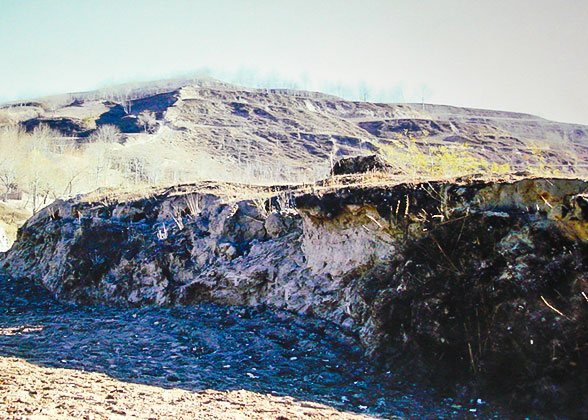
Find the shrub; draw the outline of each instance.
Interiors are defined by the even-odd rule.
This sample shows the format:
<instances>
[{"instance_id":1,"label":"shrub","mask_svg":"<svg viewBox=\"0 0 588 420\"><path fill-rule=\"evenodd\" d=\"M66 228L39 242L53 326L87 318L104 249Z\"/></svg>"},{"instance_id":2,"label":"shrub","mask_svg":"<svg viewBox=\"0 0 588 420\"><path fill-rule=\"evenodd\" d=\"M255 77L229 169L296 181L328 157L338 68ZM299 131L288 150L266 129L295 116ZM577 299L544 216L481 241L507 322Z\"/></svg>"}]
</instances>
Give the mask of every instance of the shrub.
<instances>
[{"instance_id":1,"label":"shrub","mask_svg":"<svg viewBox=\"0 0 588 420\"><path fill-rule=\"evenodd\" d=\"M400 135L392 144L378 145L380 155L389 163L405 174L413 177L422 176L450 177L475 173L487 173L500 174L510 172L510 165L506 164L491 163L483 157L476 155L467 143L462 143L458 145L431 145L428 136L428 132L423 132L424 136L420 140L420 145L412 134L408 135L406 130L404 136Z\"/></svg>"}]
</instances>

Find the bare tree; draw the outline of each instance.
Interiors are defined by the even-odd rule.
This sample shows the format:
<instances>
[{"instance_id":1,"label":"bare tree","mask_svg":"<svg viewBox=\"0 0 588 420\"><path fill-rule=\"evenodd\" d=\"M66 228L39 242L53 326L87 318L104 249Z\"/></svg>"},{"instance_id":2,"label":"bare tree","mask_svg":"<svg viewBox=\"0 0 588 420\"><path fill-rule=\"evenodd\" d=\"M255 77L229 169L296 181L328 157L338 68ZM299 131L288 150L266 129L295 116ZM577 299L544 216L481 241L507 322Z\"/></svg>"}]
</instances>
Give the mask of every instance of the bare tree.
<instances>
[{"instance_id":1,"label":"bare tree","mask_svg":"<svg viewBox=\"0 0 588 420\"><path fill-rule=\"evenodd\" d=\"M52 129L48 126L44 124L40 124L40 125L36 127L26 143L26 147L30 150L37 150L43 153L47 153L54 150L56 145L56 139L61 137L62 135L59 131Z\"/></svg>"},{"instance_id":2,"label":"bare tree","mask_svg":"<svg viewBox=\"0 0 588 420\"><path fill-rule=\"evenodd\" d=\"M361 82L359 86L359 92L360 100L364 102L366 102L369 100L370 96L370 90L366 83L365 82Z\"/></svg>"},{"instance_id":3,"label":"bare tree","mask_svg":"<svg viewBox=\"0 0 588 420\"><path fill-rule=\"evenodd\" d=\"M96 142L87 145L84 151L84 159L87 163L87 167L86 170L89 177L89 184L95 187L99 187L104 176L112 165L113 156L110 150L111 144L104 142Z\"/></svg>"},{"instance_id":4,"label":"bare tree","mask_svg":"<svg viewBox=\"0 0 588 420\"><path fill-rule=\"evenodd\" d=\"M22 160L21 156L23 151L18 137L24 133L17 127L10 127L0 130L0 181L6 189L8 191L13 190L18 183L18 164Z\"/></svg>"},{"instance_id":5,"label":"bare tree","mask_svg":"<svg viewBox=\"0 0 588 420\"><path fill-rule=\"evenodd\" d=\"M116 126L112 125L101 125L90 137L90 141L98 143L118 143L121 138L121 133L120 129Z\"/></svg>"},{"instance_id":6,"label":"bare tree","mask_svg":"<svg viewBox=\"0 0 588 420\"><path fill-rule=\"evenodd\" d=\"M153 133L156 129L156 116L154 112L148 110L144 110L138 115L138 119L139 123L143 126L145 131L149 133Z\"/></svg>"}]
</instances>

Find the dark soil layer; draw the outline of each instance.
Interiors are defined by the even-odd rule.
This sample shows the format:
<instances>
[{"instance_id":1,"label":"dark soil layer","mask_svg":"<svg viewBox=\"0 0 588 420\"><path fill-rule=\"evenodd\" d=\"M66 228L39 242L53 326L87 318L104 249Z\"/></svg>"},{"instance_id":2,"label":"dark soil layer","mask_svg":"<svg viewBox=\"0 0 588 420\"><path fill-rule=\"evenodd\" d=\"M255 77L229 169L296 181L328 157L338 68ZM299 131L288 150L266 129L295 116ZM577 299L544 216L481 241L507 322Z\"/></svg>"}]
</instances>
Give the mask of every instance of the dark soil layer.
<instances>
[{"instance_id":1,"label":"dark soil layer","mask_svg":"<svg viewBox=\"0 0 588 420\"><path fill-rule=\"evenodd\" d=\"M23 127L30 132L44 124L52 129L57 130L65 136L72 136L87 137L91 134L92 130L85 128L81 122L68 118L36 118L25 121Z\"/></svg>"},{"instance_id":2,"label":"dark soil layer","mask_svg":"<svg viewBox=\"0 0 588 420\"><path fill-rule=\"evenodd\" d=\"M377 318L383 332L376 355L387 366L406 365L408 374L424 377L439 385L460 382L470 387L470 392L500 396L512 407L534 408L539 413L556 412L575 418L588 418L588 413L583 396L588 386L588 278L587 273L588 247L564 237L555 223L546 220L532 221L529 217L501 212L455 213L446 222L429 226L425 236L408 242L403 252L366 273L357 282L363 286L361 292Z\"/></svg>"},{"instance_id":3,"label":"dark soil layer","mask_svg":"<svg viewBox=\"0 0 588 420\"><path fill-rule=\"evenodd\" d=\"M64 368L103 373L122 381L195 391L213 389L222 391L242 389L271 395L286 395L305 400L319 402L346 411L368 414L378 417L413 419L462 419L511 418L506 413L499 414L480 401L465 405L449 399L442 400L433 396L435 392L421 390L391 373L374 375L362 361L358 340L325 321L262 308L222 307L211 304L178 308L145 307L138 309L126 309L100 306L88 307L65 306L57 303L42 289L26 280L15 281L0 272L0 356L19 357L44 367Z\"/></svg>"}]
</instances>

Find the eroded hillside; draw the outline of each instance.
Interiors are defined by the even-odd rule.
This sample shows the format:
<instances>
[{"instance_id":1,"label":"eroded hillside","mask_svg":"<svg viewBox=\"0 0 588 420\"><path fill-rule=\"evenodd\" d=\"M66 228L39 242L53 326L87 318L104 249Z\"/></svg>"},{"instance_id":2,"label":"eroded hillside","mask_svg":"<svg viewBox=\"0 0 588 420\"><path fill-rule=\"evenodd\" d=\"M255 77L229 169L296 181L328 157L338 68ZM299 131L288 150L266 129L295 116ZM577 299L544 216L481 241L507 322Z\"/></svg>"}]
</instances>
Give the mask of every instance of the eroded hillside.
<instances>
[{"instance_id":1,"label":"eroded hillside","mask_svg":"<svg viewBox=\"0 0 588 420\"><path fill-rule=\"evenodd\" d=\"M177 153L185 154L185 163L175 156L168 156L181 166L190 162L217 163L216 171L200 172L200 178L230 180L225 167L233 167L235 179L241 180L244 174L252 181L272 182L321 179L327 172L333 161L341 157L372 153L383 145L391 144L397 146L411 137L422 150L441 145L452 148L467 143L473 154L490 162L508 163L513 171L548 163L553 170L573 175L585 170L585 162L588 156L588 130L583 125L558 123L525 114L424 104L382 104L346 101L336 97L313 92L273 89L250 89L210 80L199 80L190 82L132 89L74 94L32 102L2 106L0 124L18 123L31 130L43 123L62 133L64 142L84 142L102 125L115 125L123 132L122 141L151 148L160 143L177 147Z\"/></svg>"},{"instance_id":2,"label":"eroded hillside","mask_svg":"<svg viewBox=\"0 0 588 420\"><path fill-rule=\"evenodd\" d=\"M3 199L10 195L18 196L21 202L7 202L12 212L34 213L55 199L87 192L103 187L141 188L147 186L163 186L207 180L268 185L288 183L313 183L328 176L335 162L343 157L379 154L389 161L396 173L412 181L432 176L439 178L478 173L490 176L522 171L539 176L586 176L588 149L587 128L583 125L558 123L525 114L424 104L388 104L347 101L321 93L278 89L249 89L208 79L185 81L169 81L58 96L20 103L7 104L0 107L0 194ZM9 245L19 221L5 226Z\"/></svg>"}]
</instances>

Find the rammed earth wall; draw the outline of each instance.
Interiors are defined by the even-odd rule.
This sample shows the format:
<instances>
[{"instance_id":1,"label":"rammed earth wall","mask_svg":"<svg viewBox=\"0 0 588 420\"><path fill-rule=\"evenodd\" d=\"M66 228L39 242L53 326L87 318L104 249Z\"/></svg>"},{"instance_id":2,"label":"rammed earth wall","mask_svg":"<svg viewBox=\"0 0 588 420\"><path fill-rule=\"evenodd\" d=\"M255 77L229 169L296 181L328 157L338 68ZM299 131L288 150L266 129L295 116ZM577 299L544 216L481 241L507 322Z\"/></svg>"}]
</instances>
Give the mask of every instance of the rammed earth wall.
<instances>
[{"instance_id":1,"label":"rammed earth wall","mask_svg":"<svg viewBox=\"0 0 588 420\"><path fill-rule=\"evenodd\" d=\"M21 229L16 243L0 262L11 275L37 279L59 299L80 304L102 302L125 306L156 305L188 305L204 302L270 306L318 316L357 331L369 356L387 366L409 365L412 372L449 379L456 375L499 395L516 395L519 402L542 409L584 411L583 403L575 397L588 388L588 323L588 183L574 179L522 179L510 182L483 182L403 184L386 187L338 187L315 193L284 191L270 200L229 200L194 187L173 188L141 199L105 201L104 197L83 197L54 203L33 217Z\"/></svg>"}]
</instances>

